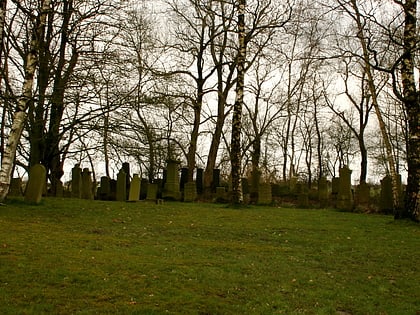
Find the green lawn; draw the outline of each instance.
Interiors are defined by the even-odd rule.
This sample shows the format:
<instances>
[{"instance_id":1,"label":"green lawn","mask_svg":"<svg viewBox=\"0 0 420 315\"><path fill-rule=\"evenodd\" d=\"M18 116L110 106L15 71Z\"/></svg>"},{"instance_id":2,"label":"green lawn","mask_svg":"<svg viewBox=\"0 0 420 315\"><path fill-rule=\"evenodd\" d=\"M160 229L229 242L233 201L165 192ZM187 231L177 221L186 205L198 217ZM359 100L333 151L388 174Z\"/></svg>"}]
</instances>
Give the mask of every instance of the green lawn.
<instances>
[{"instance_id":1,"label":"green lawn","mask_svg":"<svg viewBox=\"0 0 420 315\"><path fill-rule=\"evenodd\" d=\"M69 199L45 199L40 206L26 205L18 199L0 207L0 314L342 314L389 314L420 315L420 225L405 221L395 221L389 216L344 213L331 210L304 210L267 207L251 207L243 209L231 209L223 205L167 202L161 205L143 202L131 203L88 201Z\"/></svg>"}]
</instances>

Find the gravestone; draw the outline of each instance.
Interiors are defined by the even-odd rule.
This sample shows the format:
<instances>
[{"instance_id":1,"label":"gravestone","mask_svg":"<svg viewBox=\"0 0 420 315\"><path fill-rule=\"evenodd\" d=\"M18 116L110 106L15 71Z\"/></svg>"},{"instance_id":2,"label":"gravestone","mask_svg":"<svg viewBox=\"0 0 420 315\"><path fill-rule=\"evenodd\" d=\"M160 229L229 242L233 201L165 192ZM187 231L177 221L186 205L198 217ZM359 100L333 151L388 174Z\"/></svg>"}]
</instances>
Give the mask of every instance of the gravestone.
<instances>
[{"instance_id":1,"label":"gravestone","mask_svg":"<svg viewBox=\"0 0 420 315\"><path fill-rule=\"evenodd\" d=\"M148 179L144 178L141 179L140 192L140 199L143 200L147 198L148 184L149 183Z\"/></svg>"},{"instance_id":2,"label":"gravestone","mask_svg":"<svg viewBox=\"0 0 420 315\"><path fill-rule=\"evenodd\" d=\"M61 198L64 197L64 186L62 181L60 180L58 180L56 186L56 190L55 197Z\"/></svg>"},{"instance_id":3,"label":"gravestone","mask_svg":"<svg viewBox=\"0 0 420 315\"><path fill-rule=\"evenodd\" d=\"M22 185L22 179L19 177L15 178L12 178L10 184L9 190L8 192L8 196L12 196L17 197L23 196Z\"/></svg>"},{"instance_id":4,"label":"gravestone","mask_svg":"<svg viewBox=\"0 0 420 315\"><path fill-rule=\"evenodd\" d=\"M346 210L352 210L353 206L352 194L351 187L351 172L352 172L346 165L339 170L339 175L340 179L338 193L337 206L339 209Z\"/></svg>"},{"instance_id":5,"label":"gravestone","mask_svg":"<svg viewBox=\"0 0 420 315\"><path fill-rule=\"evenodd\" d=\"M292 193L296 193L296 188L297 190L296 186L298 185L298 178L296 176L292 176L291 178L290 176L289 183L289 191Z\"/></svg>"},{"instance_id":6,"label":"gravestone","mask_svg":"<svg viewBox=\"0 0 420 315\"><path fill-rule=\"evenodd\" d=\"M100 186L99 190L98 197L100 200L110 200L111 188L110 178L106 176L102 176L100 180Z\"/></svg>"},{"instance_id":7,"label":"gravestone","mask_svg":"<svg viewBox=\"0 0 420 315\"><path fill-rule=\"evenodd\" d=\"M116 195L116 200L119 201L126 201L126 189L127 191L126 182L126 177L127 177L125 172L122 168L117 175Z\"/></svg>"},{"instance_id":8,"label":"gravestone","mask_svg":"<svg viewBox=\"0 0 420 315\"><path fill-rule=\"evenodd\" d=\"M196 171L196 180L197 194L199 195L203 194L204 187L204 183L203 179L204 171L202 168L198 168Z\"/></svg>"},{"instance_id":9,"label":"gravestone","mask_svg":"<svg viewBox=\"0 0 420 315\"><path fill-rule=\"evenodd\" d=\"M321 208L324 208L328 206L328 183L326 177L321 177L318 182L318 197L319 203Z\"/></svg>"},{"instance_id":10,"label":"gravestone","mask_svg":"<svg viewBox=\"0 0 420 315\"><path fill-rule=\"evenodd\" d=\"M250 202L253 203L260 203L259 200L260 180L261 176L261 172L258 170L253 170L251 173L250 193Z\"/></svg>"},{"instance_id":11,"label":"gravestone","mask_svg":"<svg viewBox=\"0 0 420 315\"><path fill-rule=\"evenodd\" d=\"M332 178L331 187L331 199L332 205L335 209L337 207L338 195L340 183L340 178L338 177L334 177Z\"/></svg>"},{"instance_id":12,"label":"gravestone","mask_svg":"<svg viewBox=\"0 0 420 315\"><path fill-rule=\"evenodd\" d=\"M26 202L35 203L37 204L41 202L42 196L46 182L46 170L44 166L40 164L37 164L30 168L29 176L29 180L26 187L25 195L24 199Z\"/></svg>"},{"instance_id":13,"label":"gravestone","mask_svg":"<svg viewBox=\"0 0 420 315\"><path fill-rule=\"evenodd\" d=\"M183 191L184 189L184 187L188 180L189 171L188 168L183 168L181 169L180 186L180 190Z\"/></svg>"},{"instance_id":14,"label":"gravestone","mask_svg":"<svg viewBox=\"0 0 420 315\"><path fill-rule=\"evenodd\" d=\"M383 212L388 213L392 213L393 211L393 199L392 184L392 180L390 176L385 176L381 181L380 203L380 210Z\"/></svg>"},{"instance_id":15,"label":"gravestone","mask_svg":"<svg viewBox=\"0 0 420 315\"><path fill-rule=\"evenodd\" d=\"M81 176L82 180L81 191L81 197L82 199L86 199L90 200L95 198L93 198L92 187L93 187L92 182L91 173L88 168L84 168L82 173Z\"/></svg>"},{"instance_id":16,"label":"gravestone","mask_svg":"<svg viewBox=\"0 0 420 315\"><path fill-rule=\"evenodd\" d=\"M155 201L157 200L158 186L156 183L148 183L147 186L147 193L146 200Z\"/></svg>"},{"instance_id":17,"label":"gravestone","mask_svg":"<svg viewBox=\"0 0 420 315\"><path fill-rule=\"evenodd\" d=\"M166 183L164 184L164 188L162 194L162 198L166 199L179 200L180 198L179 176L178 167L178 162L174 161L168 161L167 165L166 174Z\"/></svg>"},{"instance_id":18,"label":"gravestone","mask_svg":"<svg viewBox=\"0 0 420 315\"><path fill-rule=\"evenodd\" d=\"M133 177L130 184L130 188L128 201L135 202L135 201L139 201L140 195L141 186L141 182L138 174L133 174Z\"/></svg>"},{"instance_id":19,"label":"gravestone","mask_svg":"<svg viewBox=\"0 0 420 315\"><path fill-rule=\"evenodd\" d=\"M220 169L214 169L213 172L212 182L211 186L212 188L212 192L215 193L217 187L220 187Z\"/></svg>"},{"instance_id":20,"label":"gravestone","mask_svg":"<svg viewBox=\"0 0 420 315\"><path fill-rule=\"evenodd\" d=\"M197 196L196 187L196 183L194 182L186 182L184 186L184 202L191 202L196 200Z\"/></svg>"},{"instance_id":21,"label":"gravestone","mask_svg":"<svg viewBox=\"0 0 420 315\"><path fill-rule=\"evenodd\" d=\"M82 169L81 169L79 164L77 164L73 167L72 171L72 175L71 192L71 197L74 198L81 198L82 180Z\"/></svg>"},{"instance_id":22,"label":"gravestone","mask_svg":"<svg viewBox=\"0 0 420 315\"><path fill-rule=\"evenodd\" d=\"M126 175L126 201L128 198L129 191L130 185L130 164L128 162L124 162L122 165L122 171L123 169Z\"/></svg>"},{"instance_id":23,"label":"gravestone","mask_svg":"<svg viewBox=\"0 0 420 315\"><path fill-rule=\"evenodd\" d=\"M258 187L258 204L271 204L272 202L272 195L271 184L267 183L260 183Z\"/></svg>"},{"instance_id":24,"label":"gravestone","mask_svg":"<svg viewBox=\"0 0 420 315\"><path fill-rule=\"evenodd\" d=\"M365 206L369 204L370 202L370 187L367 183L363 182L359 184L356 191L357 203L359 205L363 205Z\"/></svg>"},{"instance_id":25,"label":"gravestone","mask_svg":"<svg viewBox=\"0 0 420 315\"><path fill-rule=\"evenodd\" d=\"M215 198L216 202L227 202L226 192L226 188L223 186L218 186L220 187L216 187L216 189Z\"/></svg>"}]
</instances>

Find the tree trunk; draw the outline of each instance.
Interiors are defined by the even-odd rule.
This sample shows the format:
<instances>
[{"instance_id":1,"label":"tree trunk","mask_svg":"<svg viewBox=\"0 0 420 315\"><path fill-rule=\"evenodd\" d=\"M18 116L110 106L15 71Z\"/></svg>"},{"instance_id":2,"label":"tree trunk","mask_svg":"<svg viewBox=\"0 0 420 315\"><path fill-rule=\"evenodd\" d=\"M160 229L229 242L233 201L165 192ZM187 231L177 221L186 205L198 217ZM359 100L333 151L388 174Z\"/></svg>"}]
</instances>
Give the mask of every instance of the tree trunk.
<instances>
[{"instance_id":1,"label":"tree trunk","mask_svg":"<svg viewBox=\"0 0 420 315\"><path fill-rule=\"evenodd\" d=\"M409 129L407 150L408 175L405 202L405 207L395 214L395 218L410 218L416 221L420 221L420 134L419 117L420 115L419 94L416 87L416 82L414 73L415 63L415 55L417 43L417 34L416 30L417 14L417 0L406 0L403 6L405 15L403 55L402 60L401 74L403 90L403 101L407 114Z\"/></svg>"},{"instance_id":2,"label":"tree trunk","mask_svg":"<svg viewBox=\"0 0 420 315\"><path fill-rule=\"evenodd\" d=\"M245 0L239 0L238 7L238 57L237 68L236 97L233 111L232 122L231 149L231 169L232 191L231 202L234 204L238 204L242 203L241 176L241 143L242 121L242 110L244 98L245 63L246 59L245 27L245 8L246 4Z\"/></svg>"},{"instance_id":3,"label":"tree trunk","mask_svg":"<svg viewBox=\"0 0 420 315\"><path fill-rule=\"evenodd\" d=\"M22 95L19 99L15 114L13 116L13 121L11 129L8 136L8 141L6 145L0 172L0 202L5 199L9 189L14 161L17 148L27 117L26 111L32 99L32 91L35 72L38 64L38 51L41 32L45 24L51 0L44 0L42 3L42 8L32 32L30 49L26 58L25 69L25 77L22 89Z\"/></svg>"},{"instance_id":4,"label":"tree trunk","mask_svg":"<svg viewBox=\"0 0 420 315\"><path fill-rule=\"evenodd\" d=\"M2 57L4 42L4 32L6 13L7 4L7 0L0 0L0 96L2 96L2 91L1 87L3 79L3 75L6 71L2 68L7 67L2 63L3 58ZM5 126L7 114L7 108L6 103L2 103L2 109L0 133L0 157L2 160L5 145L4 142L5 130Z\"/></svg>"}]
</instances>

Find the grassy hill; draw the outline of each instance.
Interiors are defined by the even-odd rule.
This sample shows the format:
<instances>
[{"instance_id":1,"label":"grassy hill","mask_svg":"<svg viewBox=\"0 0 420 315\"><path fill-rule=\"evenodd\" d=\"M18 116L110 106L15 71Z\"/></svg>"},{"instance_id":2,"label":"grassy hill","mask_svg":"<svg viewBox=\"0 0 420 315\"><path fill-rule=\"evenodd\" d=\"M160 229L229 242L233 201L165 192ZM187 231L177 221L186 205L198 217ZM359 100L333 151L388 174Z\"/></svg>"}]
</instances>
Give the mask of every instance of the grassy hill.
<instances>
[{"instance_id":1,"label":"grassy hill","mask_svg":"<svg viewBox=\"0 0 420 315\"><path fill-rule=\"evenodd\" d=\"M45 199L41 205L27 205L17 199L0 207L0 314L342 314L420 314L420 226L414 223L394 220L389 216L370 215L339 212L331 210L307 210L267 207L229 208L224 205L168 202L160 205L144 202L130 203L90 201L70 199Z\"/></svg>"}]
</instances>

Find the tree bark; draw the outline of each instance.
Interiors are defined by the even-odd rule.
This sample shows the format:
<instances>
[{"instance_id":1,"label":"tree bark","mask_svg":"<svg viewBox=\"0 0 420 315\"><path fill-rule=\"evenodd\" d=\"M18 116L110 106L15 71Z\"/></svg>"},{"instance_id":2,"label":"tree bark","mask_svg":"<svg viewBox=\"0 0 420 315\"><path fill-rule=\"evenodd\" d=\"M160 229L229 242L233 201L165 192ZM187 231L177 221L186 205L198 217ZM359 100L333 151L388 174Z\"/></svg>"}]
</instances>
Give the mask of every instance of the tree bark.
<instances>
[{"instance_id":1,"label":"tree bark","mask_svg":"<svg viewBox=\"0 0 420 315\"><path fill-rule=\"evenodd\" d=\"M405 201L405 207L395 214L395 218L410 218L416 221L420 221L420 133L419 118L420 114L419 93L416 86L416 82L414 74L415 64L415 54L417 47L417 33L416 29L417 19L417 0L406 0L403 6L405 15L403 46L403 52L401 69L401 73L403 92L403 101L407 114L409 130L407 148L407 154L408 174Z\"/></svg>"},{"instance_id":2,"label":"tree bark","mask_svg":"<svg viewBox=\"0 0 420 315\"><path fill-rule=\"evenodd\" d=\"M237 70L236 95L233 112L232 121L231 150L231 169L232 191L231 201L233 205L242 203L241 174L241 143L242 121L242 110L244 98L245 65L246 57L245 28L245 12L246 0L239 0L238 7L238 53Z\"/></svg>"},{"instance_id":3,"label":"tree bark","mask_svg":"<svg viewBox=\"0 0 420 315\"><path fill-rule=\"evenodd\" d=\"M32 30L30 49L26 57L25 76L22 89L22 95L19 99L15 114L13 116L13 121L11 129L8 136L8 141L6 145L0 172L0 202L5 199L9 189L16 152L27 117L27 111L29 104L32 100L32 92L34 77L38 64L38 52L41 32L46 22L47 16L50 6L51 0L44 0L42 3L42 8L36 20L36 24Z\"/></svg>"}]
</instances>

